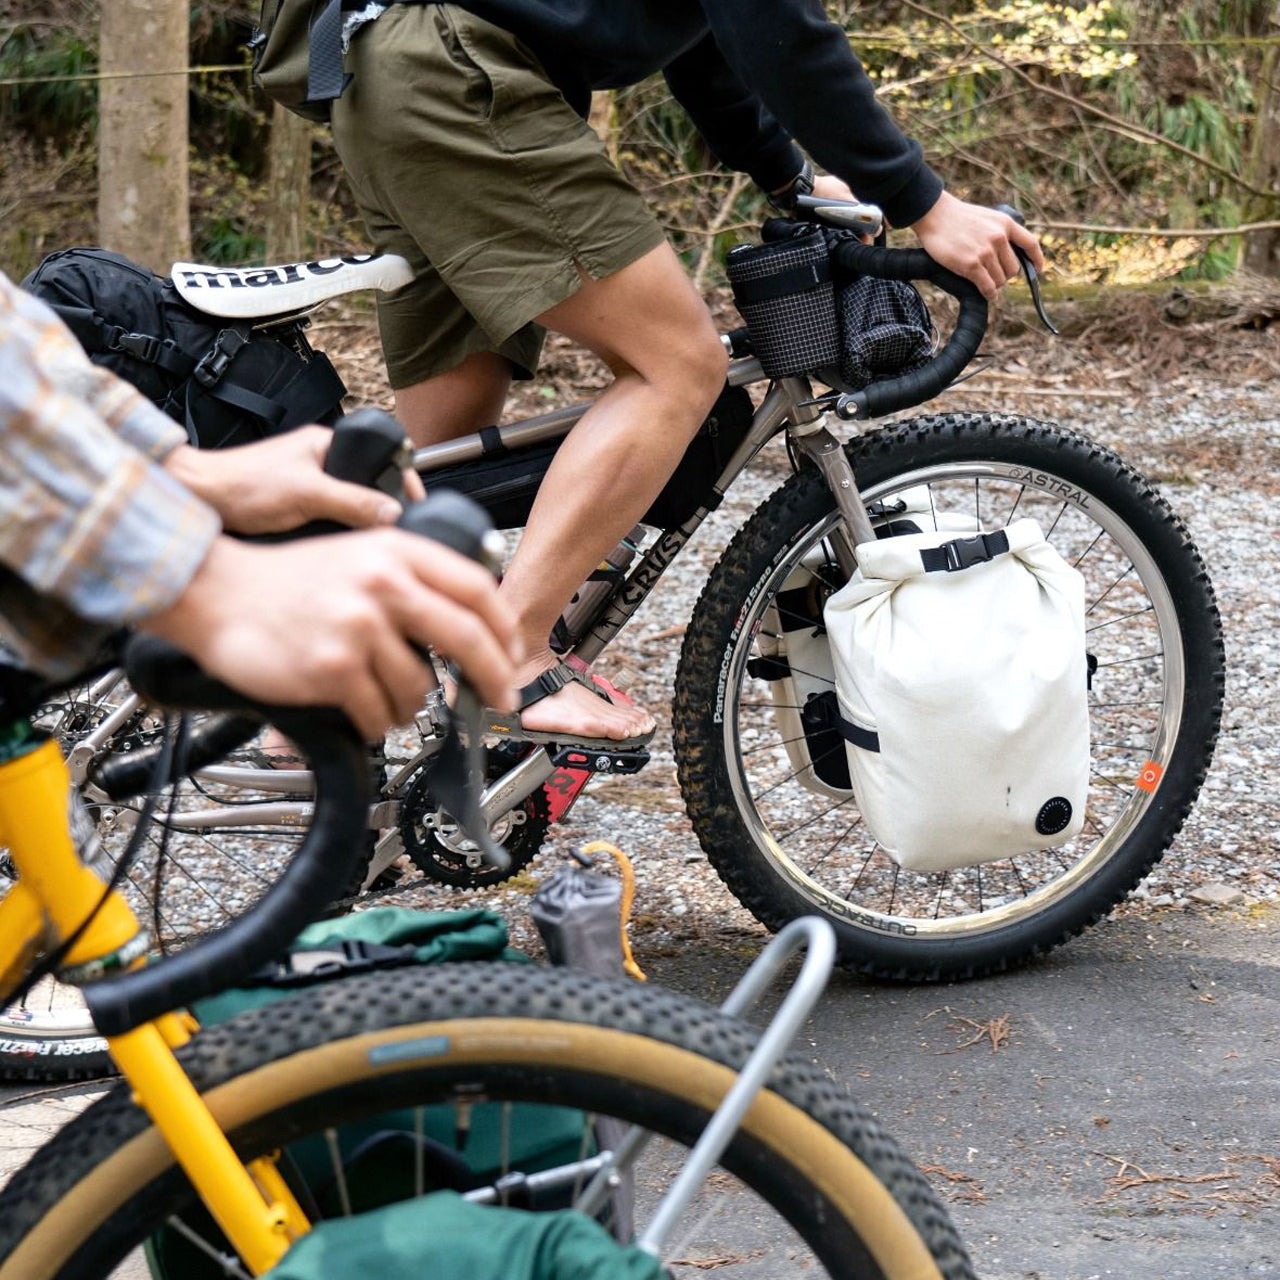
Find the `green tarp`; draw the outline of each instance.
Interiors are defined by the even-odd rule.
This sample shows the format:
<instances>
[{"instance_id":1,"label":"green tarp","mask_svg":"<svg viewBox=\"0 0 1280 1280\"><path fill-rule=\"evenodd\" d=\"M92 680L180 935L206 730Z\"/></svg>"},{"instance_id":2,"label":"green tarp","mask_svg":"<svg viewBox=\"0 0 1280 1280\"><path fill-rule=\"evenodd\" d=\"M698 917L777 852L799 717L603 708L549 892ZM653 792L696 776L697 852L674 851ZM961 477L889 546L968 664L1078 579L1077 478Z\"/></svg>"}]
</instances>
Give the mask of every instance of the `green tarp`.
<instances>
[{"instance_id":1,"label":"green tarp","mask_svg":"<svg viewBox=\"0 0 1280 1280\"><path fill-rule=\"evenodd\" d=\"M468 1203L453 1192L443 1191L352 1218L325 1221L292 1247L280 1264L268 1273L270 1280L349 1280L350 1276L387 1280L658 1280L664 1273L658 1260L634 1247L619 1246L596 1222L572 1212L538 1213Z\"/></svg>"},{"instance_id":2,"label":"green tarp","mask_svg":"<svg viewBox=\"0 0 1280 1280\"><path fill-rule=\"evenodd\" d=\"M273 1280L349 1280L364 1266L366 1280L553 1280L643 1280L663 1274L656 1262L638 1250L620 1248L603 1228L583 1216L555 1209L537 1212L473 1205L451 1191L433 1190L420 1199L400 1199L413 1184L418 1143L413 1112L389 1111L364 1121L342 1125L337 1134L353 1217L320 1221L270 1274ZM434 913L385 906L309 926L289 950L322 950L351 939L392 946L415 945L417 963L483 960L528 962L528 957L507 947L507 930L502 918L484 908ZM479 1102L473 1109L464 1153L455 1154L481 1182L499 1176L506 1164L530 1172L572 1162L582 1155L583 1115L575 1109L516 1103L506 1109ZM326 1139L316 1135L291 1144L281 1168L306 1182L310 1201L324 1216L341 1212ZM166 1227L148 1242L147 1257L154 1280L212 1280L223 1274L217 1264L174 1230ZM231 990L199 1003L193 1011L204 1026L295 994L286 988ZM453 1108L438 1106L423 1109L422 1135L441 1161L456 1151ZM226 1247L201 1207L184 1213L189 1226Z\"/></svg>"}]
</instances>

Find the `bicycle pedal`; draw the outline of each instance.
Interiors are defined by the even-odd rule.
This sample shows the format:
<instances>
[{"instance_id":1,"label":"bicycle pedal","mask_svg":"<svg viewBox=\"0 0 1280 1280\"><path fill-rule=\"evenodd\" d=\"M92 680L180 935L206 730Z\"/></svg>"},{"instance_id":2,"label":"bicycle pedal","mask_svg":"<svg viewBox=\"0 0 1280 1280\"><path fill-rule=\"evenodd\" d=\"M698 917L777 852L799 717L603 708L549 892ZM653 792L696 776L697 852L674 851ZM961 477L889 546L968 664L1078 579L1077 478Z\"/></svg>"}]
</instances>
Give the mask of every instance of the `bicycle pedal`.
<instances>
[{"instance_id":1,"label":"bicycle pedal","mask_svg":"<svg viewBox=\"0 0 1280 1280\"><path fill-rule=\"evenodd\" d=\"M553 764L559 768L567 768L594 773L625 775L638 773L650 760L650 753L645 749L624 751L588 750L577 747L565 747L557 751L552 757Z\"/></svg>"}]
</instances>

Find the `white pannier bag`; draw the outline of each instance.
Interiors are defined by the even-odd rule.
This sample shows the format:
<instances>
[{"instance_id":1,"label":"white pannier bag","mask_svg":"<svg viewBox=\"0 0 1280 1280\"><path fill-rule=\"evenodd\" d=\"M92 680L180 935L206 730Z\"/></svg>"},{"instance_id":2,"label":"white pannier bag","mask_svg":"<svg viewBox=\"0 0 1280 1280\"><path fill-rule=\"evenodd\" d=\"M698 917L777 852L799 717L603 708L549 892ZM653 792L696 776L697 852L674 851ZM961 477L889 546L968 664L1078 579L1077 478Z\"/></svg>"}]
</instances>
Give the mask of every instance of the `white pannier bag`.
<instances>
[{"instance_id":1,"label":"white pannier bag","mask_svg":"<svg viewBox=\"0 0 1280 1280\"><path fill-rule=\"evenodd\" d=\"M868 830L900 866L913 871L944 871L1058 846L1072 839L1083 827L1089 775L1089 737L1083 579L1045 540L1035 521L1023 518L1000 530L960 538L946 530L896 536L856 547L858 569L849 583L827 601L824 613L835 671L840 721L854 793Z\"/></svg>"},{"instance_id":2,"label":"white pannier bag","mask_svg":"<svg viewBox=\"0 0 1280 1280\"><path fill-rule=\"evenodd\" d=\"M824 605L840 579L838 571L823 543L809 549L766 608L756 642L762 658L749 664L750 673L768 681L777 732L788 756L795 781L815 793L843 800L852 794L844 741L836 731L835 674L823 616ZM874 528L885 533L898 534L934 527L949 533L978 531L974 515L934 511L928 486L915 486L869 509Z\"/></svg>"}]
</instances>

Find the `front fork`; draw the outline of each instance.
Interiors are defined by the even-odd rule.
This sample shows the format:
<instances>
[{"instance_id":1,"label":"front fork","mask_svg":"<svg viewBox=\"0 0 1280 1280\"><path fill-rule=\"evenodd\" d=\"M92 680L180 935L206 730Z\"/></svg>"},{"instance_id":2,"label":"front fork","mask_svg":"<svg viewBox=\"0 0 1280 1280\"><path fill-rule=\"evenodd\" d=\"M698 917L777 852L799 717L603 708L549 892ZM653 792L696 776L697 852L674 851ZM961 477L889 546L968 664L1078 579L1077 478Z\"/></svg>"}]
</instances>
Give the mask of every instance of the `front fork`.
<instances>
[{"instance_id":1,"label":"front fork","mask_svg":"<svg viewBox=\"0 0 1280 1280\"><path fill-rule=\"evenodd\" d=\"M852 467L841 443L829 428L829 415L815 412L813 417L803 422L794 417L788 429L796 448L811 460L819 470L833 495L843 528L831 541L837 561L846 577L851 577L856 567L854 548L859 544L875 541L876 535L857 486Z\"/></svg>"}]
</instances>

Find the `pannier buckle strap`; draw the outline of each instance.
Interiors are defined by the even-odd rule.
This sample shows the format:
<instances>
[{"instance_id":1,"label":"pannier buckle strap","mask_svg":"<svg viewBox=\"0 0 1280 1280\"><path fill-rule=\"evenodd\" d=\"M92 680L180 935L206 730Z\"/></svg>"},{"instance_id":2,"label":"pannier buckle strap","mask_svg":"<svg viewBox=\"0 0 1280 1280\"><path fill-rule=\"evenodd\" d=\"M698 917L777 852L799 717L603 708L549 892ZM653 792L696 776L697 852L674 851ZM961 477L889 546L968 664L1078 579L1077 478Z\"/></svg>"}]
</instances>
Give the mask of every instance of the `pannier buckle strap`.
<instances>
[{"instance_id":1,"label":"pannier buckle strap","mask_svg":"<svg viewBox=\"0 0 1280 1280\"><path fill-rule=\"evenodd\" d=\"M212 347L196 365L193 375L196 381L205 388L212 388L220 382L236 355L249 341L248 336L240 329L231 328L220 331Z\"/></svg>"},{"instance_id":2,"label":"pannier buckle strap","mask_svg":"<svg viewBox=\"0 0 1280 1280\"><path fill-rule=\"evenodd\" d=\"M110 350L126 352L147 363L157 364L161 352L165 345L172 346L156 336L133 332L126 332L118 328L111 335L107 345Z\"/></svg>"},{"instance_id":3,"label":"pannier buckle strap","mask_svg":"<svg viewBox=\"0 0 1280 1280\"><path fill-rule=\"evenodd\" d=\"M956 572L990 560L1009 551L1009 541L1004 529L949 541L935 548L920 551L920 556L923 567L928 572Z\"/></svg>"},{"instance_id":4,"label":"pannier buckle strap","mask_svg":"<svg viewBox=\"0 0 1280 1280\"><path fill-rule=\"evenodd\" d=\"M346 939L331 947L297 950L256 971L243 985L252 986L293 987L330 980L335 977L410 964L415 961L417 948L413 945L394 946L355 939Z\"/></svg>"}]
</instances>

